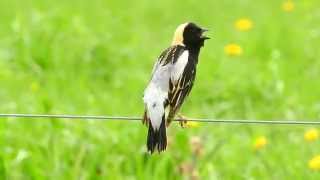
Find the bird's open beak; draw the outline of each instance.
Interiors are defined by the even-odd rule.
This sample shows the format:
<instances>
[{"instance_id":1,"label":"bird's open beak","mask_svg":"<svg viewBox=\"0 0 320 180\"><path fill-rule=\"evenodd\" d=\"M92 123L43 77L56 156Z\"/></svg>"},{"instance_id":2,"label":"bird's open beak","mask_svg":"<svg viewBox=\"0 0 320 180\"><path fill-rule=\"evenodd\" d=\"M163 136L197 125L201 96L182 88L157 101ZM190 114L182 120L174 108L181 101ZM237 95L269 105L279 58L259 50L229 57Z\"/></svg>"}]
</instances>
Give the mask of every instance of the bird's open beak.
<instances>
[{"instance_id":1,"label":"bird's open beak","mask_svg":"<svg viewBox=\"0 0 320 180\"><path fill-rule=\"evenodd\" d=\"M201 39L208 40L206 39L210 39L210 37L206 36L207 35L203 34L209 30L205 28L202 28L201 31Z\"/></svg>"}]
</instances>

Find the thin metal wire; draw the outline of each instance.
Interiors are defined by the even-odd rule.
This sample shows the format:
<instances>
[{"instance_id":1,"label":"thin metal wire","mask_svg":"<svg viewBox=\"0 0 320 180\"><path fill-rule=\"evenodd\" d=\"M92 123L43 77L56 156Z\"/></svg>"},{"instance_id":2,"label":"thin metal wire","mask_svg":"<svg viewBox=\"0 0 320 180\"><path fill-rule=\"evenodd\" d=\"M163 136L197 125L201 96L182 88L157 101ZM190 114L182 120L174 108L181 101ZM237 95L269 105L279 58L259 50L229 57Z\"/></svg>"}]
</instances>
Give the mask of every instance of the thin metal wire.
<instances>
[{"instance_id":1,"label":"thin metal wire","mask_svg":"<svg viewBox=\"0 0 320 180\"><path fill-rule=\"evenodd\" d=\"M40 114L0 114L0 118L7 118L11 117L16 118L44 118L65 119L76 119L97 120L118 120L127 121L127 120L134 121L138 121L143 119L140 117L117 116L102 116L80 115L64 115ZM228 119L230 120L224 119L215 119L193 118L189 118L186 120L190 121L208 123L223 123L244 124L259 124L264 125L262 124L275 125L320 125L320 121L312 121L284 120L246 120ZM173 121L181 121L184 119L176 119Z\"/></svg>"}]
</instances>

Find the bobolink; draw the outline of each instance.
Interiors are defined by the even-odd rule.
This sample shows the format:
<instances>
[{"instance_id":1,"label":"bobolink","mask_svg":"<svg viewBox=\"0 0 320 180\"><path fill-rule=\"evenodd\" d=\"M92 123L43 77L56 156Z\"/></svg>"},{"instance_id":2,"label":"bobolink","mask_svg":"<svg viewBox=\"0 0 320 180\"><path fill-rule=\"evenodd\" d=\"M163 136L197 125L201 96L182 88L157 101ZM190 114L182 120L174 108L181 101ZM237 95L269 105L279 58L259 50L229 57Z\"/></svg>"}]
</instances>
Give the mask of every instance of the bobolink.
<instances>
[{"instance_id":1,"label":"bobolink","mask_svg":"<svg viewBox=\"0 0 320 180\"><path fill-rule=\"evenodd\" d=\"M165 150L167 145L166 128L174 118L176 114L179 110L185 99L191 91L196 74L196 67L198 62L198 58L201 47L204 45L204 40L210 39L203 34L208 30L201 28L194 23L189 22L179 25L175 32L171 46L162 52L154 66L151 79L147 87L144 92L143 100L145 105L145 109L143 123L149 126L147 140L147 148L150 153L154 153L155 147L160 152ZM169 105L169 114L166 116L165 110Z\"/></svg>"}]
</instances>

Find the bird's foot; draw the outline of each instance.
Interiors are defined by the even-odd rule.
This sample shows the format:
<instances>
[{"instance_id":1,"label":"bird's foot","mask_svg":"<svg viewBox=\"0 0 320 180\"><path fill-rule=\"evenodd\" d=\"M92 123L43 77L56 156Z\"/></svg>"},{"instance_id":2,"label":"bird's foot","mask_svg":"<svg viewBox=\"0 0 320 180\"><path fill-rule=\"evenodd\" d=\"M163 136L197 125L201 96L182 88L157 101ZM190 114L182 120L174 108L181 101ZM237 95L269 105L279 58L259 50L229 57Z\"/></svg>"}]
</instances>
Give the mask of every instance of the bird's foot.
<instances>
[{"instance_id":1,"label":"bird's foot","mask_svg":"<svg viewBox=\"0 0 320 180\"><path fill-rule=\"evenodd\" d=\"M147 113L145 110L144 115L142 120L142 124L146 125L147 127L148 125L150 120L148 118Z\"/></svg>"},{"instance_id":2,"label":"bird's foot","mask_svg":"<svg viewBox=\"0 0 320 180\"><path fill-rule=\"evenodd\" d=\"M187 126L188 121L187 120L188 118L180 114L178 114L179 119L179 123L182 128L186 128Z\"/></svg>"},{"instance_id":3,"label":"bird's foot","mask_svg":"<svg viewBox=\"0 0 320 180\"><path fill-rule=\"evenodd\" d=\"M171 123L171 121L167 121L166 124L166 128L168 128Z\"/></svg>"}]
</instances>

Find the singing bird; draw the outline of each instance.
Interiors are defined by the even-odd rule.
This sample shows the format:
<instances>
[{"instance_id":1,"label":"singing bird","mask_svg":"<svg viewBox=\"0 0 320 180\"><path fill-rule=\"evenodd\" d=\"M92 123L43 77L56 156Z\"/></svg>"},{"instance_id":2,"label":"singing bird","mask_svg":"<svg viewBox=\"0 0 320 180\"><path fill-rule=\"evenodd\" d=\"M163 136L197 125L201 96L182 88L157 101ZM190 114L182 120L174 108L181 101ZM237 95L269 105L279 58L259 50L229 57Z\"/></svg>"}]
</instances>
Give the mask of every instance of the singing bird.
<instances>
[{"instance_id":1,"label":"singing bird","mask_svg":"<svg viewBox=\"0 0 320 180\"><path fill-rule=\"evenodd\" d=\"M210 38L203 34L208 31L192 22L188 22L178 26L175 32L171 46L162 52L154 66L151 79L144 92L143 99L145 106L143 121L148 127L147 146L147 150L152 154L156 148L160 152L165 150L167 145L166 128L175 117L184 101L192 89L196 74L196 68L201 47L204 47L204 41ZM167 117L166 115L166 110L169 110ZM180 126L184 126L182 122Z\"/></svg>"}]
</instances>

